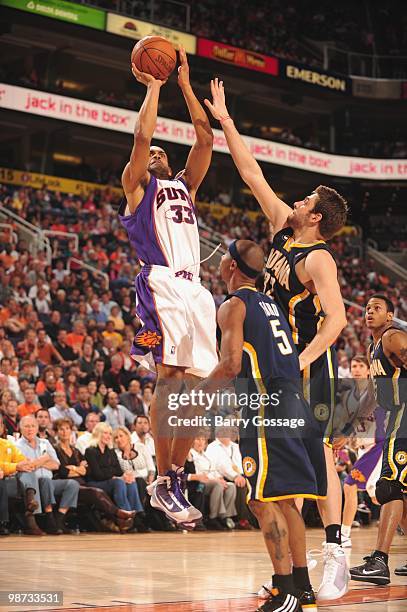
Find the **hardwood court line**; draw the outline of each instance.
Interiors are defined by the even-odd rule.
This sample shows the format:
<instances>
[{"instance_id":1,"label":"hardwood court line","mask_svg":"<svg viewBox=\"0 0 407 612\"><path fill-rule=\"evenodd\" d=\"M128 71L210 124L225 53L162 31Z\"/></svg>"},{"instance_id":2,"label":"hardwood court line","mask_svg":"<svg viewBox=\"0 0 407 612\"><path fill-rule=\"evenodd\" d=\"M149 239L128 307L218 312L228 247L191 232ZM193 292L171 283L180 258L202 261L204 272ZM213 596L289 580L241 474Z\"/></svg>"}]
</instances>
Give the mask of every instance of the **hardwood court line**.
<instances>
[{"instance_id":1,"label":"hardwood court line","mask_svg":"<svg viewBox=\"0 0 407 612\"><path fill-rule=\"evenodd\" d=\"M81 608L68 608L26 610L23 612L76 612L80 610L92 610L96 612L165 612L169 610L176 610L180 612L247 612L251 607L256 608L259 601L257 597L229 599L199 600L172 602L161 602L145 604L140 604L127 602L115 606L86 604ZM319 608L334 607L349 605L362 605L394 601L407 600L407 586L400 585L385 587L374 586L352 590L340 599L317 604ZM80 606L80 602L74 603Z\"/></svg>"}]
</instances>

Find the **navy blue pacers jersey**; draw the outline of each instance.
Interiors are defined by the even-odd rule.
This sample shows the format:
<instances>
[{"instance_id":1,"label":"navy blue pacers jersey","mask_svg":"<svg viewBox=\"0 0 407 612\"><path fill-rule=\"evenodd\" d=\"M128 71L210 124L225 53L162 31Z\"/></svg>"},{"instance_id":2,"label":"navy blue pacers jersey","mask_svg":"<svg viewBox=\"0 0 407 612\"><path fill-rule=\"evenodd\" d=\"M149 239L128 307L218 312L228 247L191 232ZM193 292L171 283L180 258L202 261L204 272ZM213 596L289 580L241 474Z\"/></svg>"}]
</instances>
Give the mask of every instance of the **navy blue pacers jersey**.
<instances>
[{"instance_id":1,"label":"navy blue pacers jersey","mask_svg":"<svg viewBox=\"0 0 407 612\"><path fill-rule=\"evenodd\" d=\"M290 328L282 311L272 298L250 287L242 287L227 298L236 297L244 302L246 309L243 331L243 350L241 371L235 383L235 389L239 396L248 392L247 401L242 410L239 438L244 473L247 479L249 495L251 500L272 501L300 496L314 499L326 495L326 471L322 439L313 429L314 421L310 407L302 395L298 354L292 338ZM260 394L263 401L257 401ZM270 401L264 400L267 395Z\"/></svg>"},{"instance_id":2,"label":"navy blue pacers jersey","mask_svg":"<svg viewBox=\"0 0 407 612\"><path fill-rule=\"evenodd\" d=\"M313 250L326 250L332 255L330 248L322 239L308 244L295 242L292 228L286 227L275 234L267 263L264 284L264 292L268 295L272 295L282 310L291 327L291 331L295 344L301 346L300 352L309 343L313 340L323 320L324 316L318 296L311 293L299 280L296 273L296 264L306 257Z\"/></svg>"},{"instance_id":3,"label":"navy blue pacers jersey","mask_svg":"<svg viewBox=\"0 0 407 612\"><path fill-rule=\"evenodd\" d=\"M272 298L250 287L243 287L227 297L237 297L245 303L246 309L246 315L244 323L244 340L242 366L239 378L253 381L257 386L260 380L268 391L277 386L283 381L290 382L300 390L300 373L298 355L292 339L290 328L281 310Z\"/></svg>"},{"instance_id":4,"label":"navy blue pacers jersey","mask_svg":"<svg viewBox=\"0 0 407 612\"><path fill-rule=\"evenodd\" d=\"M373 342L369 347L370 361L370 374L373 381L376 399L377 403L384 409L390 411L396 411L403 407L407 401L407 370L404 368L395 367L386 356L383 349L381 337L375 346ZM400 329L396 327L390 327L383 332L385 333L390 329Z\"/></svg>"}]
</instances>

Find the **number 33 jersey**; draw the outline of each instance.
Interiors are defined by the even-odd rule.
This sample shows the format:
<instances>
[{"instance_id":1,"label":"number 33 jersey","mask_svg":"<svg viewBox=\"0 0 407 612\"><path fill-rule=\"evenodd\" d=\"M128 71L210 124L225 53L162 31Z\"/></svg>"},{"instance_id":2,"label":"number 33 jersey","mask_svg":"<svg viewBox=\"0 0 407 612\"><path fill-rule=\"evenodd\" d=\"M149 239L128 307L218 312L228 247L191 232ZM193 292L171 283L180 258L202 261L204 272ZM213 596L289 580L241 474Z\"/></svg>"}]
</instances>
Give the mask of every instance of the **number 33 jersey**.
<instances>
[{"instance_id":1,"label":"number 33 jersey","mask_svg":"<svg viewBox=\"0 0 407 612\"><path fill-rule=\"evenodd\" d=\"M152 175L144 195L134 214L125 215L126 201L122 202L119 211L119 219L127 231L130 243L135 249L141 265L158 265L167 267L176 272L185 270L195 275L199 275L200 246L198 229L195 208L183 178L160 180Z\"/></svg>"}]
</instances>

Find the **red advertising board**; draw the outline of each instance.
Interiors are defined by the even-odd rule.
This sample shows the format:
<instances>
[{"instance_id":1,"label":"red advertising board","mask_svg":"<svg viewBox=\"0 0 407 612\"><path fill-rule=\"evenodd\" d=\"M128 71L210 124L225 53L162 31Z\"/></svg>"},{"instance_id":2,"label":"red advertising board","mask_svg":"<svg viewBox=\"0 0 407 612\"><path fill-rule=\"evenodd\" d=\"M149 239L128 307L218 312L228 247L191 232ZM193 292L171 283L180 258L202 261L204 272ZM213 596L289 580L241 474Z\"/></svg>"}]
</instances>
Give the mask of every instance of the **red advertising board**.
<instances>
[{"instance_id":1,"label":"red advertising board","mask_svg":"<svg viewBox=\"0 0 407 612\"><path fill-rule=\"evenodd\" d=\"M262 72L276 76L278 75L278 59L273 57L267 56L259 53L203 38L198 38L198 55L248 69Z\"/></svg>"}]
</instances>

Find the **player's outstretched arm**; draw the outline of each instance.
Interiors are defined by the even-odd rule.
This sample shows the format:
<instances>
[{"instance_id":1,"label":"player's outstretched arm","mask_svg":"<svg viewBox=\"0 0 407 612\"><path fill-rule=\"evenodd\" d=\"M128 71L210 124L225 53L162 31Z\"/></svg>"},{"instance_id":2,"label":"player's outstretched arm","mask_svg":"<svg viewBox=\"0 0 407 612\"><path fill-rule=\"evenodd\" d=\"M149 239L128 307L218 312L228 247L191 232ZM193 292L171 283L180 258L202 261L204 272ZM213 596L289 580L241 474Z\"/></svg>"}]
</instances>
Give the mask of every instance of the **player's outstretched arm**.
<instances>
[{"instance_id":1,"label":"player's outstretched arm","mask_svg":"<svg viewBox=\"0 0 407 612\"><path fill-rule=\"evenodd\" d=\"M186 165L184 177L187 184L192 199L194 200L196 193L208 170L212 158L213 140L213 133L208 118L204 109L195 95L191 86L189 76L189 67L185 50L182 46L179 50L180 65L178 69L178 83L185 99L196 134L196 140L189 154Z\"/></svg>"},{"instance_id":2,"label":"player's outstretched arm","mask_svg":"<svg viewBox=\"0 0 407 612\"><path fill-rule=\"evenodd\" d=\"M150 176L147 170L149 161L151 140L156 126L159 95L164 81L158 80L148 74L140 72L133 62L132 67L132 72L136 79L147 87L147 92L136 121L134 133L134 142L129 161L124 170L122 176L122 184L127 200L127 207L132 214L142 199L144 192L144 186L150 181Z\"/></svg>"},{"instance_id":3,"label":"player's outstretched arm","mask_svg":"<svg viewBox=\"0 0 407 612\"><path fill-rule=\"evenodd\" d=\"M382 335L382 342L383 350L385 354L394 366L394 367L407 369L407 334L405 331L396 329L390 329Z\"/></svg>"},{"instance_id":4,"label":"player's outstretched arm","mask_svg":"<svg viewBox=\"0 0 407 612\"><path fill-rule=\"evenodd\" d=\"M235 164L243 180L250 188L265 214L273 225L274 233L280 230L286 223L288 215L292 212L292 209L280 199L268 184L258 163L250 152L236 128L232 119L229 115L226 105L223 82L215 78L211 83L212 103L206 99L205 103L215 119L219 120L225 135L229 149Z\"/></svg>"},{"instance_id":5,"label":"player's outstretched arm","mask_svg":"<svg viewBox=\"0 0 407 612\"><path fill-rule=\"evenodd\" d=\"M325 317L320 328L311 342L300 355L300 368L303 369L313 362L335 342L338 336L347 323L345 309L337 277L337 266L332 256L326 250L315 250L308 255L305 260L304 268L307 275L314 284L316 294L319 298Z\"/></svg>"}]
</instances>

